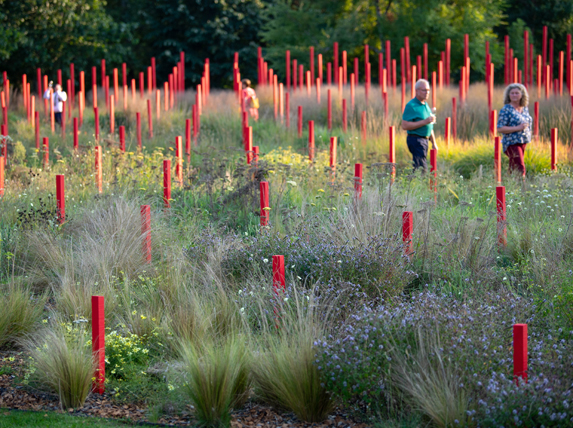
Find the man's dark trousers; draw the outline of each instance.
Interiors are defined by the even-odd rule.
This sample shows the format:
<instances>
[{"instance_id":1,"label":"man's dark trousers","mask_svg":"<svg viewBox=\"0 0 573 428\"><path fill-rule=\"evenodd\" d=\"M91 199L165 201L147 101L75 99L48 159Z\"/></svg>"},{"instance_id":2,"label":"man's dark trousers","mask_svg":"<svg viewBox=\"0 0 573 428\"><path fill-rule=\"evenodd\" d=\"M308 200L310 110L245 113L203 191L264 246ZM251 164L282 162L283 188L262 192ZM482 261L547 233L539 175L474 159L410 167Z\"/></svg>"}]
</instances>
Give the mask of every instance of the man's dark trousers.
<instances>
[{"instance_id":1,"label":"man's dark trousers","mask_svg":"<svg viewBox=\"0 0 573 428\"><path fill-rule=\"evenodd\" d=\"M415 171L418 168L422 168L424 173L426 172L427 166L426 160L428 149L428 138L408 134L407 139L407 145L409 150L412 154L413 158L413 166Z\"/></svg>"}]
</instances>

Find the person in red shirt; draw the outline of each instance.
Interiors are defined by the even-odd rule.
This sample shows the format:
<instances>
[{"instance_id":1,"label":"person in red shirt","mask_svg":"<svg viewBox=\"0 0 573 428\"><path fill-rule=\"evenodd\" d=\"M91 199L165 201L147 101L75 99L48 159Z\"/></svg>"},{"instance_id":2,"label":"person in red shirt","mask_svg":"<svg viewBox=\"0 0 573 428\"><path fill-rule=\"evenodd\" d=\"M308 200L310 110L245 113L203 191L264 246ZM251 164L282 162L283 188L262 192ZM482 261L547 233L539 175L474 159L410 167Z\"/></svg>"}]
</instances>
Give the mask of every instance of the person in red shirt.
<instances>
[{"instance_id":1,"label":"person in red shirt","mask_svg":"<svg viewBox=\"0 0 573 428\"><path fill-rule=\"evenodd\" d=\"M244 100L244 106L249 112L250 117L257 121L259 117L259 111L258 113L259 106L259 102L255 90L251 86L251 81L248 79L242 79L242 96Z\"/></svg>"}]
</instances>

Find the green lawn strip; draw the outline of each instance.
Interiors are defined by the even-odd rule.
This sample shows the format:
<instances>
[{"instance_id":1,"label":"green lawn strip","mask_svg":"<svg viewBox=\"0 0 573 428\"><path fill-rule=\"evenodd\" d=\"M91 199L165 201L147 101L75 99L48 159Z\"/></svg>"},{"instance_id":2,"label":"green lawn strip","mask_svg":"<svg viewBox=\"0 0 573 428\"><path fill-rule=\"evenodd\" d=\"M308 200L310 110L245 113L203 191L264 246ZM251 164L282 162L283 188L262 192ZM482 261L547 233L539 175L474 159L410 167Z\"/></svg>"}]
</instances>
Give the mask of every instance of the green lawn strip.
<instances>
[{"instance_id":1,"label":"green lawn strip","mask_svg":"<svg viewBox=\"0 0 573 428\"><path fill-rule=\"evenodd\" d=\"M107 419L101 418L77 416L52 412L33 412L4 409L0 409L0 428L18 427L37 428L57 428L64 427L68 428L83 427L107 427L112 428L138 425L134 423L126 421L112 421Z\"/></svg>"}]
</instances>

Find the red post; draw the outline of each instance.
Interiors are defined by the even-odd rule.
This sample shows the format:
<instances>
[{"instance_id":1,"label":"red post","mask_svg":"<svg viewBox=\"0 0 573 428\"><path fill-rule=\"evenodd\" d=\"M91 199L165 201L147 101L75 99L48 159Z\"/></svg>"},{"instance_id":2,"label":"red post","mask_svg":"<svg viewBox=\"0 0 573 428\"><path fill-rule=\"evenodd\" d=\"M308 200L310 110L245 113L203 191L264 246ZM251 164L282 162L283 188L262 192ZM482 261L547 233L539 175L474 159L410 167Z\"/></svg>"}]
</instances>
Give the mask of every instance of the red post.
<instances>
[{"instance_id":1,"label":"red post","mask_svg":"<svg viewBox=\"0 0 573 428\"><path fill-rule=\"evenodd\" d=\"M534 104L534 135L538 141L539 139L539 102L536 101Z\"/></svg>"},{"instance_id":2,"label":"red post","mask_svg":"<svg viewBox=\"0 0 573 428\"><path fill-rule=\"evenodd\" d=\"M451 40L447 38L446 43L446 48L445 57L446 61L445 65L446 81L446 85L449 86L450 84L450 67L451 61L450 63L451 55Z\"/></svg>"},{"instance_id":3,"label":"red post","mask_svg":"<svg viewBox=\"0 0 573 428\"><path fill-rule=\"evenodd\" d=\"M122 152L125 152L125 125L124 127L123 125L119 127L119 147Z\"/></svg>"},{"instance_id":4,"label":"red post","mask_svg":"<svg viewBox=\"0 0 573 428\"><path fill-rule=\"evenodd\" d=\"M346 133L347 131L347 104L346 99L343 99L342 102L342 120L343 132Z\"/></svg>"},{"instance_id":5,"label":"red post","mask_svg":"<svg viewBox=\"0 0 573 428\"><path fill-rule=\"evenodd\" d=\"M143 246L143 255L147 263L151 263L151 241L150 218L150 205L143 205L140 207L141 217L141 228L143 240L142 244Z\"/></svg>"},{"instance_id":6,"label":"red post","mask_svg":"<svg viewBox=\"0 0 573 428\"><path fill-rule=\"evenodd\" d=\"M497 225L497 229L498 245L505 247L507 244L507 237L506 214L506 210L505 187L503 186L496 186Z\"/></svg>"},{"instance_id":7,"label":"red post","mask_svg":"<svg viewBox=\"0 0 573 428\"><path fill-rule=\"evenodd\" d=\"M367 134L367 120L366 111L362 111L361 116L361 129L362 143L365 144L366 144Z\"/></svg>"},{"instance_id":8,"label":"red post","mask_svg":"<svg viewBox=\"0 0 573 428\"><path fill-rule=\"evenodd\" d=\"M290 90L290 50L286 50L286 62L285 66L286 74L286 82L287 90Z\"/></svg>"},{"instance_id":9,"label":"red post","mask_svg":"<svg viewBox=\"0 0 573 428\"><path fill-rule=\"evenodd\" d=\"M490 125L489 129L490 133L490 137L493 138L497 135L497 110L492 110L490 113L490 121L489 125Z\"/></svg>"},{"instance_id":10,"label":"red post","mask_svg":"<svg viewBox=\"0 0 573 428\"><path fill-rule=\"evenodd\" d=\"M39 112L37 111L35 111L35 135L36 149L39 150L40 148L40 125Z\"/></svg>"},{"instance_id":11,"label":"red post","mask_svg":"<svg viewBox=\"0 0 573 428\"><path fill-rule=\"evenodd\" d=\"M354 79L355 74L353 73L352 72L350 79L350 91L351 103L351 107L352 111L354 111L355 105L355 77Z\"/></svg>"},{"instance_id":12,"label":"red post","mask_svg":"<svg viewBox=\"0 0 573 428\"><path fill-rule=\"evenodd\" d=\"M49 141L48 137L43 137L43 168L45 169L49 168ZM4 153L5 161L7 160L6 153L6 145L4 145Z\"/></svg>"},{"instance_id":13,"label":"red post","mask_svg":"<svg viewBox=\"0 0 573 428\"><path fill-rule=\"evenodd\" d=\"M495 179L498 184L501 184L502 180L502 152L501 137L495 136L494 139L494 171Z\"/></svg>"},{"instance_id":14,"label":"red post","mask_svg":"<svg viewBox=\"0 0 573 428\"><path fill-rule=\"evenodd\" d=\"M354 193L355 200L357 200L361 199L362 195L363 170L363 166L360 162L355 164L354 186L355 194Z\"/></svg>"},{"instance_id":15,"label":"red post","mask_svg":"<svg viewBox=\"0 0 573 428\"><path fill-rule=\"evenodd\" d=\"M191 119L186 119L185 124L185 151L188 158L188 162L190 161L191 149Z\"/></svg>"},{"instance_id":16,"label":"red post","mask_svg":"<svg viewBox=\"0 0 573 428\"><path fill-rule=\"evenodd\" d=\"M170 208L171 194L171 160L167 159L163 161L163 180L164 190L163 192L164 208Z\"/></svg>"},{"instance_id":17,"label":"red post","mask_svg":"<svg viewBox=\"0 0 573 428\"><path fill-rule=\"evenodd\" d=\"M328 62L327 65L327 84L329 87L332 83L332 66L331 62Z\"/></svg>"},{"instance_id":18,"label":"red post","mask_svg":"<svg viewBox=\"0 0 573 428\"><path fill-rule=\"evenodd\" d=\"M297 123L298 137L301 138L302 138L302 130L303 112L303 108L302 106L298 106L298 125Z\"/></svg>"},{"instance_id":19,"label":"red post","mask_svg":"<svg viewBox=\"0 0 573 428\"><path fill-rule=\"evenodd\" d=\"M310 120L312 121L308 121L308 147L309 161L313 163L315 151L315 144L314 125L314 121Z\"/></svg>"},{"instance_id":20,"label":"red post","mask_svg":"<svg viewBox=\"0 0 573 428\"><path fill-rule=\"evenodd\" d=\"M153 138L153 127L152 116L151 101L149 98L147 101L148 119L148 123L149 137L150 139Z\"/></svg>"},{"instance_id":21,"label":"red post","mask_svg":"<svg viewBox=\"0 0 573 428\"><path fill-rule=\"evenodd\" d=\"M74 150L77 150L78 148L78 118L74 117L73 120L73 144Z\"/></svg>"},{"instance_id":22,"label":"red post","mask_svg":"<svg viewBox=\"0 0 573 428\"><path fill-rule=\"evenodd\" d=\"M560 50L559 57L559 68L558 72L559 86L559 93L561 97L563 94L563 84L564 58L564 52Z\"/></svg>"},{"instance_id":23,"label":"red post","mask_svg":"<svg viewBox=\"0 0 573 428\"><path fill-rule=\"evenodd\" d=\"M92 308L92 352L96 363L95 380L93 384L93 392L100 394L103 394L105 390L105 321L104 298L103 296L92 296L91 300Z\"/></svg>"},{"instance_id":24,"label":"red post","mask_svg":"<svg viewBox=\"0 0 573 428\"><path fill-rule=\"evenodd\" d=\"M337 157L337 137L331 137L330 140L330 167L333 173L336 169Z\"/></svg>"},{"instance_id":25,"label":"red post","mask_svg":"<svg viewBox=\"0 0 573 428\"><path fill-rule=\"evenodd\" d=\"M402 217L402 231L404 247L404 254L408 256L412 251L412 245L413 223L413 211L404 211Z\"/></svg>"},{"instance_id":26,"label":"red post","mask_svg":"<svg viewBox=\"0 0 573 428\"><path fill-rule=\"evenodd\" d=\"M396 173L396 169L394 164L396 163L395 154L395 127L390 125L389 130L389 152L388 161L391 165L391 180L393 183Z\"/></svg>"},{"instance_id":27,"label":"red post","mask_svg":"<svg viewBox=\"0 0 573 428\"><path fill-rule=\"evenodd\" d=\"M99 141L100 134L99 129L99 111L98 107L94 107L94 125L95 137L96 141Z\"/></svg>"},{"instance_id":28,"label":"red post","mask_svg":"<svg viewBox=\"0 0 573 428\"><path fill-rule=\"evenodd\" d=\"M285 273L284 256L282 255L273 255L272 259L273 279L273 289L277 295L279 290L284 291L286 287L285 277Z\"/></svg>"},{"instance_id":29,"label":"red post","mask_svg":"<svg viewBox=\"0 0 573 428\"><path fill-rule=\"evenodd\" d=\"M260 184L260 226L268 226L270 205L269 207L269 183L265 181L261 181Z\"/></svg>"},{"instance_id":30,"label":"red post","mask_svg":"<svg viewBox=\"0 0 573 428\"><path fill-rule=\"evenodd\" d=\"M315 77L314 56L314 47L312 46L311 45L309 54L310 64L310 79L311 85L314 81Z\"/></svg>"},{"instance_id":31,"label":"red post","mask_svg":"<svg viewBox=\"0 0 573 428\"><path fill-rule=\"evenodd\" d=\"M551 170L556 170L557 160L557 150L558 132L558 128L552 128L551 131Z\"/></svg>"},{"instance_id":32,"label":"red post","mask_svg":"<svg viewBox=\"0 0 573 428\"><path fill-rule=\"evenodd\" d=\"M528 332L527 324L513 324L513 354L514 376L514 380L517 385L520 377L527 383L528 375Z\"/></svg>"},{"instance_id":33,"label":"red post","mask_svg":"<svg viewBox=\"0 0 573 428\"><path fill-rule=\"evenodd\" d=\"M102 150L102 146L95 146L95 170L96 186L98 190L98 193L102 193L103 179Z\"/></svg>"},{"instance_id":34,"label":"red post","mask_svg":"<svg viewBox=\"0 0 573 428\"><path fill-rule=\"evenodd\" d=\"M328 131L332 131L332 104L331 89L327 89L327 125Z\"/></svg>"},{"instance_id":35,"label":"red post","mask_svg":"<svg viewBox=\"0 0 573 428\"><path fill-rule=\"evenodd\" d=\"M57 205L58 219L60 224L63 224L65 221L65 188L64 175L56 175L56 197Z\"/></svg>"}]
</instances>

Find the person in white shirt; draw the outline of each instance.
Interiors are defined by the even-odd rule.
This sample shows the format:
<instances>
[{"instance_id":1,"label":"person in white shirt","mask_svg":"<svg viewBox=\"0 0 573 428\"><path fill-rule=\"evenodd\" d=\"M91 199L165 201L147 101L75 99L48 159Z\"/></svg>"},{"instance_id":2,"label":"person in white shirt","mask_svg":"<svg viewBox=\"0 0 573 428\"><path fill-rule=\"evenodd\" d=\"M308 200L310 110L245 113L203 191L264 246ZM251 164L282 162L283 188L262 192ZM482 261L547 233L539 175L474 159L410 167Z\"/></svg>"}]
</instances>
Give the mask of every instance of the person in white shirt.
<instances>
[{"instance_id":1,"label":"person in white shirt","mask_svg":"<svg viewBox=\"0 0 573 428\"><path fill-rule=\"evenodd\" d=\"M53 93L54 113L55 122L62 126L62 120L63 102L67 101L67 96L66 92L62 91L62 88L60 84L56 84L55 89ZM49 100L51 95L52 89L52 82L50 82L50 87L44 92L43 98Z\"/></svg>"}]
</instances>

